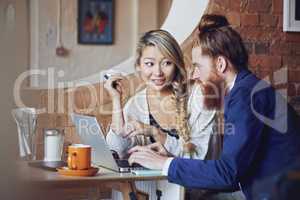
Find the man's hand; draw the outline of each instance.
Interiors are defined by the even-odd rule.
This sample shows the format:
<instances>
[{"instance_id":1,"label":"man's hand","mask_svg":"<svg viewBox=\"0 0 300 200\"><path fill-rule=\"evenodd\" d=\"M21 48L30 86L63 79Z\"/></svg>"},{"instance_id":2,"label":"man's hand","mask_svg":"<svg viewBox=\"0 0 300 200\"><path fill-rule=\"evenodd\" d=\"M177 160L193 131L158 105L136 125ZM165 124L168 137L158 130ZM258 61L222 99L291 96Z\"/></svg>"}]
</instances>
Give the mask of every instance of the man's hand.
<instances>
[{"instance_id":1,"label":"man's hand","mask_svg":"<svg viewBox=\"0 0 300 200\"><path fill-rule=\"evenodd\" d=\"M162 170L165 162L168 158L169 157L163 156L161 155L146 146L136 146L134 147L128 151L131 154L128 160L130 164L135 163L137 163L147 168L151 169Z\"/></svg>"}]
</instances>

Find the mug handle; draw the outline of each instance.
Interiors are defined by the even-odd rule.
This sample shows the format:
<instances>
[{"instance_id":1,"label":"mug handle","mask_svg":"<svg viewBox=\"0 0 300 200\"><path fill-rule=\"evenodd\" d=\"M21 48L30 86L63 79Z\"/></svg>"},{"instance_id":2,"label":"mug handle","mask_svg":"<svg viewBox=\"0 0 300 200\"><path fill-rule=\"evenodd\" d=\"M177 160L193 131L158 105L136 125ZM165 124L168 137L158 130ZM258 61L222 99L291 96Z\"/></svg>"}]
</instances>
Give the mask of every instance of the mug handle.
<instances>
[{"instance_id":1,"label":"mug handle","mask_svg":"<svg viewBox=\"0 0 300 200\"><path fill-rule=\"evenodd\" d=\"M77 169L76 160L77 154L78 153L74 152L69 156L68 157L68 165L72 167L71 168L72 170L76 170Z\"/></svg>"}]
</instances>

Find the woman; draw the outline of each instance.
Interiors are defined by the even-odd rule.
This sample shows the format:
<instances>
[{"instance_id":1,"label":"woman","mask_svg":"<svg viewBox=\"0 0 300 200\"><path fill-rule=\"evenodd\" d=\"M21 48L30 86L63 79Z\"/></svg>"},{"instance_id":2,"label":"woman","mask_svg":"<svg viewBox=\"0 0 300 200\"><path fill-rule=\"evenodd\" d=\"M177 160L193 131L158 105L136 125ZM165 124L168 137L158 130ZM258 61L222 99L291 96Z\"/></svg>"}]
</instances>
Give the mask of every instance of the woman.
<instances>
[{"instance_id":1,"label":"woman","mask_svg":"<svg viewBox=\"0 0 300 200\"><path fill-rule=\"evenodd\" d=\"M121 99L122 87L120 83L123 77L119 75L111 76L105 84L105 87L112 98L113 109L111 129L107 135L107 141L111 148L117 152L120 157L127 157L127 151L132 147L136 145L143 145L158 142L162 144L169 154L176 156L201 159L204 159L207 153L210 139L214 132L216 112L215 110L206 110L201 102L203 102L203 97L200 86L196 84L192 85L187 85L186 72L184 65L183 56L179 46L175 39L168 32L161 30L156 30L145 33L140 39L137 47L136 66L136 70L146 84L146 88L135 95L128 101L123 110L121 104ZM156 182L147 183L148 192L141 182L137 182L137 188L141 189L150 194L150 199L155 199ZM163 196L167 198L166 192L162 187L166 187L166 182L163 184L158 183L158 188L163 190Z\"/></svg>"}]
</instances>

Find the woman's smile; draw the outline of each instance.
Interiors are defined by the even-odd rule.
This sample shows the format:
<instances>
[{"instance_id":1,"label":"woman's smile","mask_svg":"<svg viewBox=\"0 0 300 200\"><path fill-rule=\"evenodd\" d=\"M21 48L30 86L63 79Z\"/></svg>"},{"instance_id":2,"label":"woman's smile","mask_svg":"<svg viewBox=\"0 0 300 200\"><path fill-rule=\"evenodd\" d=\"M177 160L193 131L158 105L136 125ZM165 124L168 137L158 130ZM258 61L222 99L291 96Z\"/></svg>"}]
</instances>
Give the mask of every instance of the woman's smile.
<instances>
[{"instance_id":1,"label":"woman's smile","mask_svg":"<svg viewBox=\"0 0 300 200\"><path fill-rule=\"evenodd\" d=\"M160 86L164 85L166 79L164 78L161 78L157 79L151 79L151 80L156 86Z\"/></svg>"}]
</instances>

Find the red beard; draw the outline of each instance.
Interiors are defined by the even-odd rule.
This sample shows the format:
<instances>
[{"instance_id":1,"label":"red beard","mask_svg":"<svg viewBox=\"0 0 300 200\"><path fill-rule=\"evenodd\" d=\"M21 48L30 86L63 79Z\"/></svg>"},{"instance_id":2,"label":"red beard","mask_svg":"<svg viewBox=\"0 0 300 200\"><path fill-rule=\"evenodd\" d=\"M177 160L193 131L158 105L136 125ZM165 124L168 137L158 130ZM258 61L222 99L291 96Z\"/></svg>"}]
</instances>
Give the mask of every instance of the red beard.
<instances>
[{"instance_id":1,"label":"red beard","mask_svg":"<svg viewBox=\"0 0 300 200\"><path fill-rule=\"evenodd\" d=\"M224 93L224 80L218 75L214 72L213 72L205 83L200 81L200 83L202 90L204 98L203 103L205 108L209 110L211 110L215 109L219 110L222 108Z\"/></svg>"}]
</instances>

